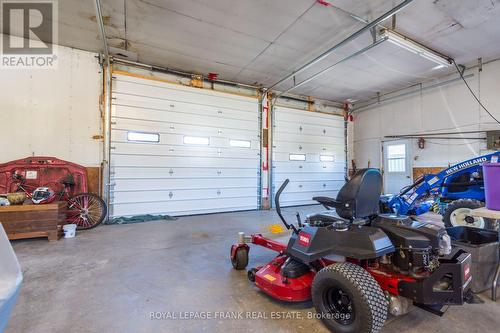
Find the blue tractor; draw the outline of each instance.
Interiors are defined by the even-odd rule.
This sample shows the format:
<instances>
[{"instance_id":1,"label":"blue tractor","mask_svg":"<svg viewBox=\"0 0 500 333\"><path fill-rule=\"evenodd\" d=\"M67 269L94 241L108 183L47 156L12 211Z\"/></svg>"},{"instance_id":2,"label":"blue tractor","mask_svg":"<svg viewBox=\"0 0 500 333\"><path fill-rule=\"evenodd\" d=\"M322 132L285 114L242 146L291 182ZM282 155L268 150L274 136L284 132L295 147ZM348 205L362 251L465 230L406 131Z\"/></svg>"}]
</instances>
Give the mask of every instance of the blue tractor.
<instances>
[{"instance_id":1,"label":"blue tractor","mask_svg":"<svg viewBox=\"0 0 500 333\"><path fill-rule=\"evenodd\" d=\"M500 157L500 152L495 152L465 161L452 166L436 174L425 174L412 184L402 189L398 195L385 195L381 197L381 211L388 213L394 213L406 215L419 215L428 212L438 201L445 204L445 208L440 212L443 216L443 221L446 227L461 226L468 226L480 228L485 228L485 219L471 216L470 210L484 206L485 197L482 164L486 162L497 163Z\"/></svg>"}]
</instances>

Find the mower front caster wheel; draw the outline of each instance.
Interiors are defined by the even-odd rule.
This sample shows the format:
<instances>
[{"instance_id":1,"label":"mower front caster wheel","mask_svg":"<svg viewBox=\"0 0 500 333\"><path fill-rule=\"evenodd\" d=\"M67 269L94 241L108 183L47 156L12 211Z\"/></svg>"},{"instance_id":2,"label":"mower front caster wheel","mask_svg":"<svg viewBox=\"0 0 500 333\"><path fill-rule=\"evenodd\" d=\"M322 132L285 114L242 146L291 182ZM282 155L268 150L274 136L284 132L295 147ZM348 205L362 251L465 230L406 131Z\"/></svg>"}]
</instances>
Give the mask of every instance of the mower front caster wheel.
<instances>
[{"instance_id":1,"label":"mower front caster wheel","mask_svg":"<svg viewBox=\"0 0 500 333\"><path fill-rule=\"evenodd\" d=\"M376 333L381 329L387 317L388 303L380 286L370 274L360 266L352 263L337 263L326 267L319 271L312 282L312 300L319 317L332 332L353 333Z\"/></svg>"},{"instance_id":2,"label":"mower front caster wheel","mask_svg":"<svg viewBox=\"0 0 500 333\"><path fill-rule=\"evenodd\" d=\"M248 269L247 276L250 282L255 283L256 275L256 273L259 271L257 270L259 269L253 268L249 270Z\"/></svg>"},{"instance_id":3,"label":"mower front caster wheel","mask_svg":"<svg viewBox=\"0 0 500 333\"><path fill-rule=\"evenodd\" d=\"M236 251L234 255L235 256L231 256L231 262L234 269L238 270L242 270L246 268L248 264L249 258L248 253L249 253L248 249L244 247L240 247L235 250Z\"/></svg>"}]
</instances>

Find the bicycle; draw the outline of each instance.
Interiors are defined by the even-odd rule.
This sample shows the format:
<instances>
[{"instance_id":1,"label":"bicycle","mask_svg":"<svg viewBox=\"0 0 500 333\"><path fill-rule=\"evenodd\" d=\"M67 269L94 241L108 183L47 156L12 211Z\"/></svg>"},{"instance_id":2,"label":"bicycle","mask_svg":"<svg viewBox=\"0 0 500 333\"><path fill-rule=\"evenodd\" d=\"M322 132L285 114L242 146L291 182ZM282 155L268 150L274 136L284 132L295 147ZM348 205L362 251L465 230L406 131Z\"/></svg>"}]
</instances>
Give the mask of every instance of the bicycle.
<instances>
[{"instance_id":1,"label":"bicycle","mask_svg":"<svg viewBox=\"0 0 500 333\"><path fill-rule=\"evenodd\" d=\"M62 184L63 188L59 190L54 190L54 188L50 186L46 186L53 189L55 193L57 201L66 201L68 204L66 212L66 221L70 224L76 224L78 229L90 229L95 227L103 221L107 213L107 207L104 201L98 196L92 193L79 193L71 196L71 189L75 184L73 177L70 175L62 179L57 183ZM32 198L33 192L38 186L34 186L26 184L26 179L21 175L13 172L12 176L16 186L17 184L16 192L24 192L28 198Z\"/></svg>"}]
</instances>

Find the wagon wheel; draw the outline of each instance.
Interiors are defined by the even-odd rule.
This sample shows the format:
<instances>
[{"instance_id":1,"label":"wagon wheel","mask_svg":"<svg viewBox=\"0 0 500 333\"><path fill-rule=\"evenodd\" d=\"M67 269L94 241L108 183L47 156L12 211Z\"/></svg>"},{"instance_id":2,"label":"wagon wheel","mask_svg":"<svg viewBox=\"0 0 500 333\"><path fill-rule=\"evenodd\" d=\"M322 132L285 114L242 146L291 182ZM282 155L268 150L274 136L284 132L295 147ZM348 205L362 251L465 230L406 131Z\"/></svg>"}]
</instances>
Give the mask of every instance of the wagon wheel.
<instances>
[{"instance_id":1,"label":"wagon wheel","mask_svg":"<svg viewBox=\"0 0 500 333\"><path fill-rule=\"evenodd\" d=\"M106 216L107 212L107 208L105 202L98 196L91 193L80 193L68 199L67 219L67 223L76 224L78 229L90 229L100 224Z\"/></svg>"}]
</instances>

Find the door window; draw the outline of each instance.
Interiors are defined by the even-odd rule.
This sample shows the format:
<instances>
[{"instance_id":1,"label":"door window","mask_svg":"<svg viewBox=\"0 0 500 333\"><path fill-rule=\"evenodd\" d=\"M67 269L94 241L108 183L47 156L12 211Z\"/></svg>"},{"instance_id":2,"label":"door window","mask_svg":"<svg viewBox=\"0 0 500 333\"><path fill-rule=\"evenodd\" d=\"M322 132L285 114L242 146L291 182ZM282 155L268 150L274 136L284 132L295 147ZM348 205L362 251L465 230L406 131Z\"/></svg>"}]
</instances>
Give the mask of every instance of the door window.
<instances>
[{"instance_id":1,"label":"door window","mask_svg":"<svg viewBox=\"0 0 500 333\"><path fill-rule=\"evenodd\" d=\"M387 146L387 166L388 172L395 172L402 173L406 172L406 144L398 144L396 145L391 145Z\"/></svg>"}]
</instances>

